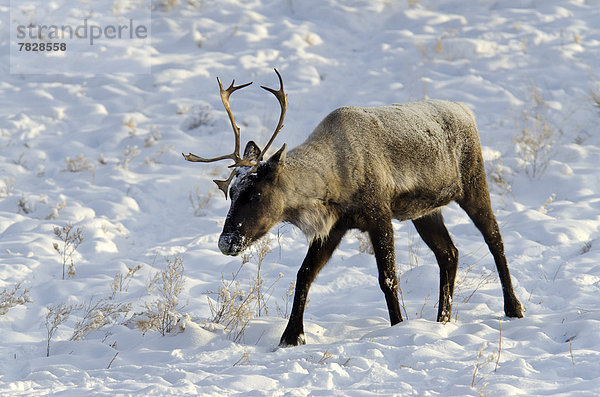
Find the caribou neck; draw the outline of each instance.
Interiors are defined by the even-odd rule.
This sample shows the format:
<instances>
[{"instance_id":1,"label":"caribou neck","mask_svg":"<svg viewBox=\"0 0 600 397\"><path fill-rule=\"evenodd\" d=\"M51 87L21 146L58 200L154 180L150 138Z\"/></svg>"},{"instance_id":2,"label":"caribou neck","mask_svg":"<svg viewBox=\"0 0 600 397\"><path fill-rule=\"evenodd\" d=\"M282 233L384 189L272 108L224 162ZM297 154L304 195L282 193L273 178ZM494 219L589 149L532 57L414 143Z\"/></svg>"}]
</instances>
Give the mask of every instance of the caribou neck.
<instances>
[{"instance_id":1,"label":"caribou neck","mask_svg":"<svg viewBox=\"0 0 600 397\"><path fill-rule=\"evenodd\" d=\"M295 151L291 151L284 166L280 171L279 183L289 192L283 221L291 223L298 227L305 235L309 241L325 238L339 217L336 192L332 191L331 186L337 186L338 182L334 180L336 173L328 169L327 165L319 161L306 161L306 156L295 156Z\"/></svg>"}]
</instances>

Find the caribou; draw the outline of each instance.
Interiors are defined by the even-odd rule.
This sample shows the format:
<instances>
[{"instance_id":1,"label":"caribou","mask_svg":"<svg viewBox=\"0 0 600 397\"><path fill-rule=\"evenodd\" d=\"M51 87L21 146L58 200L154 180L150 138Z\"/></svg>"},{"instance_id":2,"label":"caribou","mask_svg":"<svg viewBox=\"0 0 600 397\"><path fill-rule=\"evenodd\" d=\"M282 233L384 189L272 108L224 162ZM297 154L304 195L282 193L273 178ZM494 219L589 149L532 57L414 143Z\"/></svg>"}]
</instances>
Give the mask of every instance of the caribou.
<instances>
[{"instance_id":1,"label":"caribou","mask_svg":"<svg viewBox=\"0 0 600 397\"><path fill-rule=\"evenodd\" d=\"M288 152L285 144L267 159L265 155L282 128L288 104L281 74L275 69L280 86L278 90L260 86L277 97L281 112L275 131L262 149L250 140L240 156L240 132L228 101L232 93L251 84L234 85L235 79L226 90L217 77L221 99L233 128L235 143L233 153L211 158L204 158L191 153L183 155L186 161L208 163L227 159L233 161L228 179L214 181L227 199L228 191L231 203L217 246L224 255L238 255L280 222L288 222L298 227L309 240L308 251L298 272L291 315L280 341L281 347L305 344L303 317L309 288L349 229L359 229L369 235L377 266L379 284L386 300L391 326L403 321L398 298L398 280L395 261L393 220L411 220L420 236L434 254L440 269L439 299L437 321L446 322L451 319L452 300L458 261L458 252L443 221L441 208L454 201L464 210L481 233L494 259L501 283L506 317L523 317L522 307L514 292L500 232L491 205L478 132L474 116L464 104L441 100L432 100L375 107L340 107L326 116L303 143Z\"/></svg>"}]
</instances>

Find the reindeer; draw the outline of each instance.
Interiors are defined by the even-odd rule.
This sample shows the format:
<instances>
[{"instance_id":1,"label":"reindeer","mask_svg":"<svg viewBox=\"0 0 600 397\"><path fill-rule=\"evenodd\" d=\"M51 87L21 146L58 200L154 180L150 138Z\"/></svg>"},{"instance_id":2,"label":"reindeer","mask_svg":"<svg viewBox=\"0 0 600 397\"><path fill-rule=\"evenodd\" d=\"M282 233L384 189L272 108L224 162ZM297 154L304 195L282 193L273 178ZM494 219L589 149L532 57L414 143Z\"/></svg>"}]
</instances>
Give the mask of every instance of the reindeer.
<instances>
[{"instance_id":1,"label":"reindeer","mask_svg":"<svg viewBox=\"0 0 600 397\"><path fill-rule=\"evenodd\" d=\"M208 159L190 153L183 158L193 162L211 162L227 159L233 160L232 171L227 180L214 180L226 198L229 189L231 204L218 245L224 255L237 255L279 223L288 222L298 227L310 241L308 251L298 272L291 316L279 343L281 347L305 344L303 317L309 287L349 229L358 229L369 234L379 274L379 284L386 300L391 326L403 321L399 304L392 220L411 220L422 239L434 253L440 269L440 283L437 322L450 321L453 292L458 262L458 252L443 222L441 208L454 200L465 211L481 233L493 256L502 286L505 314L509 317L522 317L522 307L513 290L498 224L492 211L477 128L473 115L465 105L454 102L434 100L377 107L342 107L335 110L322 120L305 142L288 152L285 144L265 161L265 154L282 128L287 106L287 98L280 73L275 69L280 85L279 90L260 86L277 97L281 110L279 121L272 136L262 151L252 140L247 144L242 158L240 154L240 133L229 104L229 96L249 83L224 89L217 77L221 98L234 132L235 144L233 153Z\"/></svg>"}]
</instances>

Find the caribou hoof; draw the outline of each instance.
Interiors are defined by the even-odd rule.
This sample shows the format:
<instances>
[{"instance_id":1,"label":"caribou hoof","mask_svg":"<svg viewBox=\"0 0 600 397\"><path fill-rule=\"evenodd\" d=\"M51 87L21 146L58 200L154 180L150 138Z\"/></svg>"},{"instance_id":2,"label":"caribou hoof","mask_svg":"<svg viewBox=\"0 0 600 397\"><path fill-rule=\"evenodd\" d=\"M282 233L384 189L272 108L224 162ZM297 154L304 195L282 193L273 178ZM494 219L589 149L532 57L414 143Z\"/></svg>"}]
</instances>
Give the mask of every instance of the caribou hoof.
<instances>
[{"instance_id":1,"label":"caribou hoof","mask_svg":"<svg viewBox=\"0 0 600 397\"><path fill-rule=\"evenodd\" d=\"M280 342L279 347L283 348L302 345L306 344L306 341L305 336L303 333L296 336L297 337L283 335Z\"/></svg>"},{"instance_id":2,"label":"caribou hoof","mask_svg":"<svg viewBox=\"0 0 600 397\"><path fill-rule=\"evenodd\" d=\"M523 311L522 306L518 300L514 300L516 301L509 303L511 304L505 304L505 313L507 317L518 318L523 318Z\"/></svg>"}]
</instances>

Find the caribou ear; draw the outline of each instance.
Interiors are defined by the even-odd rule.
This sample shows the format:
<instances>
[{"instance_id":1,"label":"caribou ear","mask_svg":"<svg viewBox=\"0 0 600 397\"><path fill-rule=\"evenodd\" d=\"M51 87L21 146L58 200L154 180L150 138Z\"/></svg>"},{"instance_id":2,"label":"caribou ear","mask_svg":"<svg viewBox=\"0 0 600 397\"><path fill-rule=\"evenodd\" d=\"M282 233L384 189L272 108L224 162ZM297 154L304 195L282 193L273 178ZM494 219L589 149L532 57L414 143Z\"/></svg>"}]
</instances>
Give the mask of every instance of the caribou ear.
<instances>
[{"instance_id":1,"label":"caribou ear","mask_svg":"<svg viewBox=\"0 0 600 397\"><path fill-rule=\"evenodd\" d=\"M285 162L286 152L286 143L282 147L265 162L263 164L259 169L259 176L261 175L265 177L276 178L279 173L279 171Z\"/></svg>"},{"instance_id":2,"label":"caribou ear","mask_svg":"<svg viewBox=\"0 0 600 397\"><path fill-rule=\"evenodd\" d=\"M258 146L254 141L249 141L246 146L244 150L243 158L247 159L253 162L257 161L260 154L261 150Z\"/></svg>"},{"instance_id":3,"label":"caribou ear","mask_svg":"<svg viewBox=\"0 0 600 397\"><path fill-rule=\"evenodd\" d=\"M287 149L287 145L285 143L278 151L269 158L268 163L273 166L279 166L284 164L286 156Z\"/></svg>"}]
</instances>

